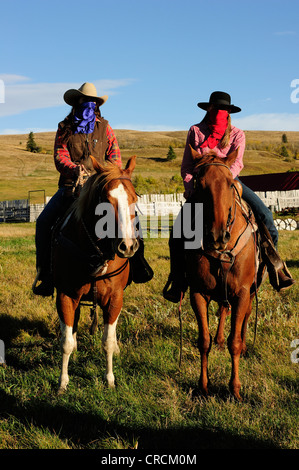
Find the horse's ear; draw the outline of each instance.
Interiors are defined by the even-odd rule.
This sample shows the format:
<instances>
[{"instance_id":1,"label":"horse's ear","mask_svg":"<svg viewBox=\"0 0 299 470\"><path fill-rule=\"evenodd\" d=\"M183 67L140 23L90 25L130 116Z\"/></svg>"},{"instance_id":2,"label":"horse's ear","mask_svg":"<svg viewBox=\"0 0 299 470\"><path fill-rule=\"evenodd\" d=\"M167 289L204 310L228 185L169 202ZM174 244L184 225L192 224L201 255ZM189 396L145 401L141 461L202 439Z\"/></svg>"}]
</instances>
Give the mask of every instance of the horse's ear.
<instances>
[{"instance_id":1,"label":"horse's ear","mask_svg":"<svg viewBox=\"0 0 299 470\"><path fill-rule=\"evenodd\" d=\"M224 163L229 167L234 163L237 158L239 150L239 146L237 149L231 152L226 156L228 157L223 158Z\"/></svg>"},{"instance_id":2,"label":"horse's ear","mask_svg":"<svg viewBox=\"0 0 299 470\"><path fill-rule=\"evenodd\" d=\"M197 160L203 157L202 156L202 155L192 148L192 147L189 143L190 150L191 148L191 153L193 160Z\"/></svg>"},{"instance_id":3,"label":"horse's ear","mask_svg":"<svg viewBox=\"0 0 299 470\"><path fill-rule=\"evenodd\" d=\"M96 172L100 172L102 169L100 165L96 159L91 155L90 154L90 158L92 162L94 168Z\"/></svg>"},{"instance_id":4,"label":"horse's ear","mask_svg":"<svg viewBox=\"0 0 299 470\"><path fill-rule=\"evenodd\" d=\"M131 175L135 168L136 162L136 155L133 155L128 161L126 165L125 170L129 175Z\"/></svg>"}]
</instances>

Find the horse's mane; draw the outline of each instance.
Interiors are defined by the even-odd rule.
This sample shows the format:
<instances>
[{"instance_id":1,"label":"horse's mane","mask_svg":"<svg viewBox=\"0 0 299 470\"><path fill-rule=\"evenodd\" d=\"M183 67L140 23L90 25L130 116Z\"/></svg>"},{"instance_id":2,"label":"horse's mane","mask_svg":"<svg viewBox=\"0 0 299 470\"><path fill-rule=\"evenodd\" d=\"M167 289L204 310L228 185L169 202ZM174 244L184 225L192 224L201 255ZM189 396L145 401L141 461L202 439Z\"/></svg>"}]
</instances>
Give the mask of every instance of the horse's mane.
<instances>
[{"instance_id":1,"label":"horse's mane","mask_svg":"<svg viewBox=\"0 0 299 470\"><path fill-rule=\"evenodd\" d=\"M215 150L210 150L209 152L204 155L200 159L196 161L194 169L199 169L202 165L214 162L221 162L221 159L217 156L217 152L213 151Z\"/></svg>"},{"instance_id":2,"label":"horse's mane","mask_svg":"<svg viewBox=\"0 0 299 470\"><path fill-rule=\"evenodd\" d=\"M98 165L97 173L94 174L88 178L83 187L78 198L74 203L75 217L79 220L82 218L84 213L89 209L93 211L97 203L99 203L99 188L103 189L110 181L121 176L122 176L123 170L118 166L114 163L108 161L103 165Z\"/></svg>"}]
</instances>

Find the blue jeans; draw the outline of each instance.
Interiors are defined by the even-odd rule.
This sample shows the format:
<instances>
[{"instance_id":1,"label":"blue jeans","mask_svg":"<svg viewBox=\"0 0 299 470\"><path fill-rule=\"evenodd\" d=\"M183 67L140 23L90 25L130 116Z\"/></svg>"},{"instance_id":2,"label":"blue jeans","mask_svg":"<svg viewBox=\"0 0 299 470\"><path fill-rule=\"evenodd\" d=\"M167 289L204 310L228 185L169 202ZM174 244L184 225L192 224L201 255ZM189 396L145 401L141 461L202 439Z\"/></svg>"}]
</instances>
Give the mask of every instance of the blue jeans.
<instances>
[{"instance_id":1,"label":"blue jeans","mask_svg":"<svg viewBox=\"0 0 299 470\"><path fill-rule=\"evenodd\" d=\"M41 268L41 273L40 278L41 280L49 274L51 266L51 239L52 229L59 217L63 215L72 201L72 198L66 198L66 189L61 187L54 195L47 204L42 212L37 219L36 224L35 245L36 243L36 269Z\"/></svg>"},{"instance_id":2,"label":"blue jeans","mask_svg":"<svg viewBox=\"0 0 299 470\"><path fill-rule=\"evenodd\" d=\"M243 192L242 197L250 206L258 223L263 222L266 226L272 238L274 245L277 246L278 240L278 232L274 224L272 213L265 205L259 197L249 188L245 185L236 177L235 179L242 185Z\"/></svg>"}]
</instances>

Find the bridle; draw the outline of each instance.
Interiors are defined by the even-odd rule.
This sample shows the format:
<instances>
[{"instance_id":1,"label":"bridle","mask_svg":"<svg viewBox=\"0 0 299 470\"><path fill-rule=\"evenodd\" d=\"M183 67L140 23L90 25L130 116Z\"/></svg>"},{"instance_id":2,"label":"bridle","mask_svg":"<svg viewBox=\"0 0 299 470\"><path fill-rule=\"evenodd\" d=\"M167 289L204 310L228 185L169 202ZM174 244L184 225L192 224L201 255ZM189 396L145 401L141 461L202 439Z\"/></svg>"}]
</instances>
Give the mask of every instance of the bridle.
<instances>
[{"instance_id":1,"label":"bridle","mask_svg":"<svg viewBox=\"0 0 299 470\"><path fill-rule=\"evenodd\" d=\"M91 281L92 299L92 306L88 303L80 303L81 305L85 305L90 306L90 317L92 321L90 328L91 335L95 333L98 321L97 310L97 281L111 278L116 276L122 273L126 268L129 262L127 258L122 265L118 268L111 272L94 276ZM105 256L100 249L97 244L101 239L94 241L82 217L81 223L86 234L93 248L98 255ZM121 176L110 179L109 182L116 180L127 180L132 183L131 178ZM101 187L101 193L108 182Z\"/></svg>"},{"instance_id":2,"label":"bridle","mask_svg":"<svg viewBox=\"0 0 299 470\"><path fill-rule=\"evenodd\" d=\"M81 223L86 234L90 242L97 254L100 254L102 257L104 254L100 249L98 245L98 243L103 239L99 238L98 237L95 241L93 237L92 237L88 228L83 218L81 218ZM118 176L120 177L115 177L110 179L103 184L101 180L99 183L100 194L102 194L103 190L107 184L113 181L123 180L127 180L131 183L136 195L137 196L138 196L132 183L131 178L124 176ZM100 202L104 202L104 198L102 199L100 195Z\"/></svg>"},{"instance_id":3,"label":"bridle","mask_svg":"<svg viewBox=\"0 0 299 470\"><path fill-rule=\"evenodd\" d=\"M229 209L229 213L227 222L226 227L229 232L229 234L231 230L235 220L236 214L236 208L237 206L236 201L234 196L232 205ZM231 174L231 171L229 167L223 163L217 162L211 162L209 163L204 163L197 166L196 168L202 169L211 166L221 166L226 168ZM241 201L241 199L240 195L234 183L231 184L231 189L236 191L237 195ZM232 212L234 212L233 218L232 216ZM233 211L233 207L234 205L234 209Z\"/></svg>"},{"instance_id":4,"label":"bridle","mask_svg":"<svg viewBox=\"0 0 299 470\"><path fill-rule=\"evenodd\" d=\"M108 180L110 181L108 181L102 186L101 191L102 192L105 186L112 181L121 180L125 180L129 181L132 185L134 189L136 196L138 196L140 195L136 193L138 192L136 192L131 179L127 177L121 176L119 177L115 177Z\"/></svg>"},{"instance_id":5,"label":"bridle","mask_svg":"<svg viewBox=\"0 0 299 470\"><path fill-rule=\"evenodd\" d=\"M228 274L234 264L235 258L239 252L243 249L249 240L252 233L254 234L254 243L256 247L256 239L255 230L251 220L250 214L246 215L243 209L241 196L235 183L231 183L231 187L235 192L237 197L233 198L235 208L234 209L234 216L231 221L229 216L227 226L231 230L236 217L236 210L237 204L241 207L242 213L247 223L244 230L237 239L233 248L229 250L222 251L218 250L206 251L203 247L201 250L204 255L219 261L223 277L223 294L224 298L222 301L223 305L230 309L231 307L228 300L227 281ZM205 163L198 166L200 169L209 166L222 166L231 171L227 165L219 162L212 162L210 163ZM256 324L257 322L257 314L258 304L256 284L257 267L256 265L255 284L256 308ZM232 213L232 205L229 211L229 215ZM256 335L256 328L255 330L255 337ZM251 211L250 206L249 209Z\"/></svg>"}]
</instances>

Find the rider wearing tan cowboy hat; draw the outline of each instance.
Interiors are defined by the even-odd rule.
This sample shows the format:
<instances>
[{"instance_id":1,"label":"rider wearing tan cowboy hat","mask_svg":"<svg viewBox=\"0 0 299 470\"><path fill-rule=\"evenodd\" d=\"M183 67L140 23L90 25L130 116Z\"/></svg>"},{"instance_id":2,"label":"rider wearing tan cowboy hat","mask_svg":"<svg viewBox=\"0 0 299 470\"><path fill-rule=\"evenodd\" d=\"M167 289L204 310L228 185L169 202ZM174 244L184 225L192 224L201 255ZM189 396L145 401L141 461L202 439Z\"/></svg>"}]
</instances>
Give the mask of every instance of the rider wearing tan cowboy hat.
<instances>
[{"instance_id":1,"label":"rider wearing tan cowboy hat","mask_svg":"<svg viewBox=\"0 0 299 470\"><path fill-rule=\"evenodd\" d=\"M90 154L100 163L109 160L120 166L122 165L120 150L114 133L108 122L102 118L99 108L107 101L108 96L98 96L95 85L91 83L85 83L78 89L68 89L64 95L64 101L73 108L65 119L58 124L54 147L54 160L56 168L60 174L58 190L46 205L36 222L36 259L37 277L33 286L33 292L38 295L48 296L53 294L54 288L50 269L51 229L59 217L63 215L74 199L74 194L78 187L78 182L82 183L93 170ZM42 284L35 285L39 279Z\"/></svg>"},{"instance_id":2,"label":"rider wearing tan cowboy hat","mask_svg":"<svg viewBox=\"0 0 299 470\"><path fill-rule=\"evenodd\" d=\"M95 85L91 83L85 83L78 89L70 89L64 93L64 101L72 107L70 114L58 125L54 147L54 159L55 165L60 174L58 190L50 200L38 218L36 224L36 258L37 276L33 286L33 292L38 295L49 296L53 294L54 289L50 266L51 240L51 229L57 220L62 216L73 201L78 187L78 183L83 184L85 179L94 171L90 156L91 154L100 164L107 160L121 167L122 163L119 146L115 135L107 120L102 117L99 108L107 101L108 96L98 96ZM142 267L148 268L149 274L138 280L133 278L134 282L145 282L153 275L143 256L143 247L141 242L139 249L131 261L136 263L141 260ZM42 284L35 286L39 279Z\"/></svg>"}]
</instances>

